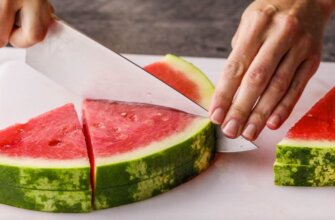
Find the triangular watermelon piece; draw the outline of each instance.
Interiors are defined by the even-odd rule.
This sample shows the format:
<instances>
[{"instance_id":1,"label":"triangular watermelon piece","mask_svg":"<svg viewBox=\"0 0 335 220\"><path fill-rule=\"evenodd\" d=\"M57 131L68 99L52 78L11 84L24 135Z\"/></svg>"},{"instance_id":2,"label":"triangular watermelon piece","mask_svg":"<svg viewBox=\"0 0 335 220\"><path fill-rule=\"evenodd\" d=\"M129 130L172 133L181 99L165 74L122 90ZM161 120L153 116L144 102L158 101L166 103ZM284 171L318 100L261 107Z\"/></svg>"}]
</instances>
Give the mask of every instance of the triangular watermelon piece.
<instances>
[{"instance_id":1,"label":"triangular watermelon piece","mask_svg":"<svg viewBox=\"0 0 335 220\"><path fill-rule=\"evenodd\" d=\"M276 154L276 161L274 165L275 181L276 185L305 186L324 186L335 185L335 86L307 112L289 131L284 139L277 145Z\"/></svg>"},{"instance_id":2,"label":"triangular watermelon piece","mask_svg":"<svg viewBox=\"0 0 335 220\"><path fill-rule=\"evenodd\" d=\"M214 86L204 73L194 65L181 58L171 54L168 54L161 60L145 67L145 71L146 70L178 91L195 102L199 104L206 109L208 109L211 101L211 98L214 92Z\"/></svg>"},{"instance_id":3,"label":"triangular watermelon piece","mask_svg":"<svg viewBox=\"0 0 335 220\"><path fill-rule=\"evenodd\" d=\"M290 164L315 165L330 164L335 164L335 88L333 88L308 111L289 131L284 139L277 145L277 161L281 163Z\"/></svg>"},{"instance_id":4,"label":"triangular watermelon piece","mask_svg":"<svg viewBox=\"0 0 335 220\"><path fill-rule=\"evenodd\" d=\"M81 126L78 119L76 112L72 104L68 104L50 111L32 119L26 123L15 125L0 131L0 158L1 162L0 169L0 181L2 185L21 187L32 189L59 190L81 190L90 188L89 181L89 163L86 145Z\"/></svg>"}]
</instances>

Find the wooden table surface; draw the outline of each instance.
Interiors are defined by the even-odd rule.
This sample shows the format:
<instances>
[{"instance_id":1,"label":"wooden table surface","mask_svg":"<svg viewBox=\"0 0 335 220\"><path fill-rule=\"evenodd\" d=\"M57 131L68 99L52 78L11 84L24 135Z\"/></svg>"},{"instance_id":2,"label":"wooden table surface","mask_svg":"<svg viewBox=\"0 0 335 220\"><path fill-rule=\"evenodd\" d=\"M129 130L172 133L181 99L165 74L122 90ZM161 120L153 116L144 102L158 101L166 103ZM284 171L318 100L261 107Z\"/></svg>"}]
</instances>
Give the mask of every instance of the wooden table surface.
<instances>
[{"instance_id":1,"label":"wooden table surface","mask_svg":"<svg viewBox=\"0 0 335 220\"><path fill-rule=\"evenodd\" d=\"M239 22L240 17L243 11L251 1L245 0L127 0L82 0L78 1L68 0L52 0L56 9L57 15L85 33L108 47L122 53L149 54L160 54L173 53L185 56L190 56L227 57L231 49L230 42ZM328 25L324 41L324 51L322 61L335 61L335 18L333 18Z\"/></svg>"}]
</instances>

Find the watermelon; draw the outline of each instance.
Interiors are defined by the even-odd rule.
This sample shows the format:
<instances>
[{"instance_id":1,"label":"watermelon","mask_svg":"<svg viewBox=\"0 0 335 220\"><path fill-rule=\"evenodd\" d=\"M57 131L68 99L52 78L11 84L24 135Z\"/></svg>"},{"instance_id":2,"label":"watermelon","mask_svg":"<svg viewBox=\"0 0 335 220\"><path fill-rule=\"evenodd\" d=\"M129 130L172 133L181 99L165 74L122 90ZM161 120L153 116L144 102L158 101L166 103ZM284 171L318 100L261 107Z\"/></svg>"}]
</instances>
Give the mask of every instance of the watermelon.
<instances>
[{"instance_id":1,"label":"watermelon","mask_svg":"<svg viewBox=\"0 0 335 220\"><path fill-rule=\"evenodd\" d=\"M208 109L211 101L211 98L214 92L214 86L204 73L202 71L192 64L181 58L171 54L168 54L161 60L145 67L145 70L155 76L169 85L195 102L199 104L206 109Z\"/></svg>"},{"instance_id":2,"label":"watermelon","mask_svg":"<svg viewBox=\"0 0 335 220\"><path fill-rule=\"evenodd\" d=\"M91 201L91 190L64 191L44 190L38 190L22 188L10 187L2 187L0 190L0 203L1 203L21 208L49 212L60 212L64 213L68 212L72 213L77 212L88 212L92 210Z\"/></svg>"},{"instance_id":3,"label":"watermelon","mask_svg":"<svg viewBox=\"0 0 335 220\"><path fill-rule=\"evenodd\" d=\"M84 130L89 143L92 171L92 183L94 183L95 199L95 209L106 208L141 200L165 191L183 182L207 168L213 158L215 149L215 136L214 127L210 120L167 108L145 104L117 102L102 100L85 100L83 104ZM147 71L174 87L184 88L183 82L189 90L182 91L187 96L198 102L201 101L203 105L207 107L214 87L210 82L197 68L185 61L172 55L167 55L164 60L146 67ZM144 188L143 194L147 195L140 198L136 197L132 189L147 182L155 182L163 178L167 185L156 184L157 189ZM198 89L207 89L207 91L199 93ZM175 85L173 80L177 80Z\"/></svg>"},{"instance_id":4,"label":"watermelon","mask_svg":"<svg viewBox=\"0 0 335 220\"><path fill-rule=\"evenodd\" d=\"M12 126L0 132L0 203L28 209L52 212L89 212L92 208L101 209L143 200L167 191L188 180L208 168L215 155L215 136L214 127L210 120L172 109L145 104L120 102L103 100L83 100L83 129L81 126L73 105L69 104L62 106L32 119L26 123ZM162 60L147 67L148 71L157 77L175 87L186 95L207 108L214 88L210 82L201 71L189 63L173 55L168 55Z\"/></svg>"},{"instance_id":5,"label":"watermelon","mask_svg":"<svg viewBox=\"0 0 335 220\"><path fill-rule=\"evenodd\" d=\"M86 203L90 201L90 168L84 135L75 110L73 104L68 104L43 114L23 124L17 124L1 131L0 132L0 171L1 197L0 202L16 206L30 208L39 210L63 212L70 211L87 211L87 208L82 210L78 209L81 203ZM46 198L51 207L48 208L38 205L38 198L44 201L44 197ZM64 198L69 195L67 202L77 208L73 209L69 207L64 206ZM53 195L51 196L35 197L35 201L33 194L38 192L42 195ZM81 201L74 197L76 194L81 195ZM14 194L16 198L9 198Z\"/></svg>"},{"instance_id":6,"label":"watermelon","mask_svg":"<svg viewBox=\"0 0 335 220\"><path fill-rule=\"evenodd\" d=\"M335 173L333 166L335 166L335 86L307 112L288 132L285 138L277 145L276 152L276 161L274 166L275 182L278 185L316 186L334 185Z\"/></svg>"},{"instance_id":7,"label":"watermelon","mask_svg":"<svg viewBox=\"0 0 335 220\"><path fill-rule=\"evenodd\" d=\"M105 189L96 189L95 194L95 209L102 209L121 205L139 201L150 198L161 193L163 193L184 182L199 174L200 170L194 166L194 162L190 162L192 163L187 163L182 166L165 172L158 175L154 177L142 180L142 181L127 185L121 185L116 187ZM208 167L202 167L204 169Z\"/></svg>"},{"instance_id":8,"label":"watermelon","mask_svg":"<svg viewBox=\"0 0 335 220\"><path fill-rule=\"evenodd\" d=\"M275 181L276 185L289 186L335 186L335 165L327 165L319 166L307 165L287 164L275 163L274 167L275 173Z\"/></svg>"}]
</instances>

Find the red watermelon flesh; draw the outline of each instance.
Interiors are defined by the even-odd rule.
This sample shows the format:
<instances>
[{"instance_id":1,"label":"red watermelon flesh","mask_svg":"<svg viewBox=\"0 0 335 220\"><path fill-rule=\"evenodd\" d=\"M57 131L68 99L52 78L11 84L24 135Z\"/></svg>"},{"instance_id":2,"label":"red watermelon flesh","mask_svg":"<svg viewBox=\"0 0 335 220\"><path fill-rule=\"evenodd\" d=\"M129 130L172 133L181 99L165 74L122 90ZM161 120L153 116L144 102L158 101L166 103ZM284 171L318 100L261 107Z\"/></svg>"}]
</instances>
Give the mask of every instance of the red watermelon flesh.
<instances>
[{"instance_id":1,"label":"red watermelon flesh","mask_svg":"<svg viewBox=\"0 0 335 220\"><path fill-rule=\"evenodd\" d=\"M24 124L18 124L0 131L0 155L12 157L35 158L58 160L63 160L87 158L87 150L84 135L83 137L82 129L75 110L73 104L68 104L45 113L31 120Z\"/></svg>"},{"instance_id":2,"label":"red watermelon flesh","mask_svg":"<svg viewBox=\"0 0 335 220\"><path fill-rule=\"evenodd\" d=\"M196 117L182 112L156 106L137 104L96 100L85 100L83 104L84 114L85 119L84 122L87 128L86 132L87 132L93 147L94 157L108 157L119 154L136 150L149 144L180 132Z\"/></svg>"},{"instance_id":3,"label":"red watermelon flesh","mask_svg":"<svg viewBox=\"0 0 335 220\"><path fill-rule=\"evenodd\" d=\"M163 62L157 62L152 64L145 67L146 70L155 76L163 81L168 83L171 87L176 88L180 93L184 94L189 98L193 100L200 100L201 95L200 93L201 89L198 89L198 85L190 79L183 76L182 72L172 68L167 64Z\"/></svg>"},{"instance_id":4,"label":"red watermelon flesh","mask_svg":"<svg viewBox=\"0 0 335 220\"><path fill-rule=\"evenodd\" d=\"M211 98L213 94L214 90L214 86L206 76L206 75L201 72L201 70L196 67L192 64L181 58L170 54L167 54L162 60L149 65L144 68L153 75L166 83L184 95L200 105L206 109L209 107Z\"/></svg>"},{"instance_id":5,"label":"red watermelon flesh","mask_svg":"<svg viewBox=\"0 0 335 220\"><path fill-rule=\"evenodd\" d=\"M335 140L335 86L307 112L289 131L286 138L291 139L319 140Z\"/></svg>"}]
</instances>

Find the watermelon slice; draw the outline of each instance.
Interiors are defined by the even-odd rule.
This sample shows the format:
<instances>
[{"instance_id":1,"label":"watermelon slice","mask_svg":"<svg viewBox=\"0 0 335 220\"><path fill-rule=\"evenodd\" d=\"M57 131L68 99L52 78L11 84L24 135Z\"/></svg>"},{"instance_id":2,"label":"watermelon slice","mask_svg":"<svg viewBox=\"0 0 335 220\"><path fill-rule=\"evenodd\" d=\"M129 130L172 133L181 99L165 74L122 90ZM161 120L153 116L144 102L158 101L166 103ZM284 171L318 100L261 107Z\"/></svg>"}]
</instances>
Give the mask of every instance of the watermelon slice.
<instances>
[{"instance_id":1,"label":"watermelon slice","mask_svg":"<svg viewBox=\"0 0 335 220\"><path fill-rule=\"evenodd\" d=\"M287 164L275 163L274 167L275 173L275 184L285 186L335 186L335 165L329 165L317 166L307 165Z\"/></svg>"},{"instance_id":2,"label":"watermelon slice","mask_svg":"<svg viewBox=\"0 0 335 220\"><path fill-rule=\"evenodd\" d=\"M181 58L174 55L168 54L160 61L154 63L145 67L148 72L155 76L180 92L206 109L208 109L210 104L211 98L214 92L214 86L207 77L202 71L192 64Z\"/></svg>"},{"instance_id":3,"label":"watermelon slice","mask_svg":"<svg viewBox=\"0 0 335 220\"><path fill-rule=\"evenodd\" d=\"M307 112L289 131L284 139L277 145L276 154L276 161L274 166L275 180L275 184L279 185L304 186L324 186L335 185L335 143L335 86Z\"/></svg>"},{"instance_id":4,"label":"watermelon slice","mask_svg":"<svg viewBox=\"0 0 335 220\"><path fill-rule=\"evenodd\" d=\"M289 131L284 139L278 144L277 149L276 158L277 162L285 164L317 165L330 164L335 164L335 110L335 86L305 114Z\"/></svg>"},{"instance_id":5,"label":"watermelon slice","mask_svg":"<svg viewBox=\"0 0 335 220\"><path fill-rule=\"evenodd\" d=\"M91 210L91 204L90 169L85 139L75 110L73 104L67 104L30 120L24 124L18 124L1 131L0 132L0 181L1 185L0 194L0 202L6 204L24 208L44 211L63 212L85 212Z\"/></svg>"},{"instance_id":6,"label":"watermelon slice","mask_svg":"<svg viewBox=\"0 0 335 220\"><path fill-rule=\"evenodd\" d=\"M90 169L85 140L76 112L72 104L67 104L35 118L24 124L18 124L1 131L0 132L0 181L2 186L8 186L23 187L29 189L54 190L86 190L90 189Z\"/></svg>"}]
</instances>

